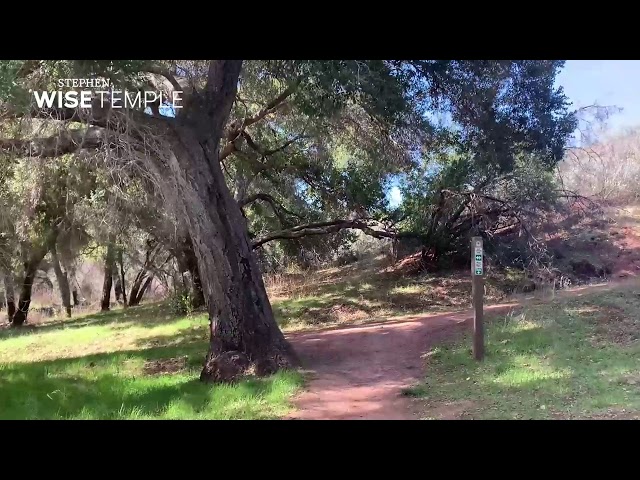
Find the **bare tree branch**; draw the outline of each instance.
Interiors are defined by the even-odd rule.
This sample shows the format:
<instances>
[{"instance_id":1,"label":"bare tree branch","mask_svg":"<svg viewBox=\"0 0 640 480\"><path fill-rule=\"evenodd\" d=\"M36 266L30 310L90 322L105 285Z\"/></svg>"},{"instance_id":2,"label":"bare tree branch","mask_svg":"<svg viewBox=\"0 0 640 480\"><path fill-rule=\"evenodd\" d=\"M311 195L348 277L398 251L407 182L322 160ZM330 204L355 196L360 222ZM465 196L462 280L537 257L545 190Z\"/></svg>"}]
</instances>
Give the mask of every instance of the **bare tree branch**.
<instances>
[{"instance_id":1,"label":"bare tree branch","mask_svg":"<svg viewBox=\"0 0 640 480\"><path fill-rule=\"evenodd\" d=\"M281 212L294 216L298 218L303 218L297 214L286 209L282 204L275 200L271 195L263 193L258 193L242 199L238 203L241 208L259 200L264 201L270 204L274 212L282 224L286 224L286 220Z\"/></svg>"}]
</instances>

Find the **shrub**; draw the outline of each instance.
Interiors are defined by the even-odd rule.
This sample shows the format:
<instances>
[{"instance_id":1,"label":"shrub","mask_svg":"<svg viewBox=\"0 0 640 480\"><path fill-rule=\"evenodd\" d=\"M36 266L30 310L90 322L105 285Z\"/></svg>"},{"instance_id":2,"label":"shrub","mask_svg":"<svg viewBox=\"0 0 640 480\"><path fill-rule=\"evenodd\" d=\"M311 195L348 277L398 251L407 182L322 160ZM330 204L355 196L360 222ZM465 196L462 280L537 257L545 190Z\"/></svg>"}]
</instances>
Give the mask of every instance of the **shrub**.
<instances>
[{"instance_id":1,"label":"shrub","mask_svg":"<svg viewBox=\"0 0 640 480\"><path fill-rule=\"evenodd\" d=\"M193 312L195 308L194 306L195 300L193 295L190 291L183 289L179 289L174 292L169 298L169 305L171 310L174 314L181 315L186 315L190 316Z\"/></svg>"}]
</instances>

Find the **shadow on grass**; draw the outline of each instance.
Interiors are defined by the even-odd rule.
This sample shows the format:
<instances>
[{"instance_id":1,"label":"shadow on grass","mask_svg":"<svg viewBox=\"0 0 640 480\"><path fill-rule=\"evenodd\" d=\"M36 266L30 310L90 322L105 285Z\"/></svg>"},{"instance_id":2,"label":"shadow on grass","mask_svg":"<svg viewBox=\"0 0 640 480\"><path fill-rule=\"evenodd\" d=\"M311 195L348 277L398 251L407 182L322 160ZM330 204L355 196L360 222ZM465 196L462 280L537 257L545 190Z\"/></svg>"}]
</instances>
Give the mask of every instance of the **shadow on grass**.
<instances>
[{"instance_id":1,"label":"shadow on grass","mask_svg":"<svg viewBox=\"0 0 640 480\"><path fill-rule=\"evenodd\" d=\"M0 419L30 419L81 418L104 419L149 418L277 418L277 413L268 405L283 406L288 398L287 391L295 389L298 379L284 375L261 379L247 379L235 385L209 385L201 383L197 378L208 344L187 339L178 345L40 362L0 365ZM170 374L149 375L144 373L144 364L151 361L181 357L188 357L184 369Z\"/></svg>"},{"instance_id":2,"label":"shadow on grass","mask_svg":"<svg viewBox=\"0 0 640 480\"><path fill-rule=\"evenodd\" d=\"M174 333L170 334L145 337L136 341L135 345L141 349L151 349L159 347L191 348L192 345L197 345L203 356L206 352L209 344L208 342L210 333L209 329L203 325L197 325L187 329L180 330L178 336Z\"/></svg>"},{"instance_id":3,"label":"shadow on grass","mask_svg":"<svg viewBox=\"0 0 640 480\"><path fill-rule=\"evenodd\" d=\"M88 355L33 362L0 363L0 419L33 419L77 418L97 419L194 418L222 419L241 418L278 418L288 409L289 398L301 383L301 377L295 372L282 372L267 378L248 378L233 385L210 385L199 382L199 376L209 344L207 327L199 322L182 322L179 317L165 314L162 303L115 311L17 331L2 332L1 337L33 333L35 343L41 338L38 333L59 329L71 328L70 337L78 336L80 342L84 341L82 328L108 324L125 337L128 329L140 326L150 327L180 321L180 329L160 329L164 333L132 340L129 349ZM109 335L90 341L110 341ZM51 344L54 348L63 349L64 345ZM82 345L74 347L76 352L82 352ZM62 350L61 354L69 354L69 350Z\"/></svg>"}]
</instances>

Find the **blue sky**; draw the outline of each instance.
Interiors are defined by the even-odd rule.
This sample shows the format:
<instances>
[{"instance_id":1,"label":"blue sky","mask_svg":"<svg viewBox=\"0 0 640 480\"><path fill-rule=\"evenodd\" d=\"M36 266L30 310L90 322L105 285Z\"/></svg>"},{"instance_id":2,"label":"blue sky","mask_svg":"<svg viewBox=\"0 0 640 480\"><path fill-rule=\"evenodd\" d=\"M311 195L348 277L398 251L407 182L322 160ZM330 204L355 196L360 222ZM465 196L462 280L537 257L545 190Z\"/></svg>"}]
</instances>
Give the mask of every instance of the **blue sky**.
<instances>
[{"instance_id":1,"label":"blue sky","mask_svg":"<svg viewBox=\"0 0 640 480\"><path fill-rule=\"evenodd\" d=\"M622 107L623 111L611 117L609 123L611 130L640 125L640 93L638 89L640 82L640 61L636 60L568 60L556 80L556 84L563 86L566 94L571 100L576 108L597 103L601 105Z\"/></svg>"},{"instance_id":2,"label":"blue sky","mask_svg":"<svg viewBox=\"0 0 640 480\"><path fill-rule=\"evenodd\" d=\"M614 131L627 127L640 126L640 60L568 60L556 79L556 85L564 88L566 94L573 104L573 108L578 108L596 103L603 106L615 106L623 109L620 113L616 113L608 120L609 130ZM397 206L402 200L402 196L396 184L390 188L388 195L389 201L392 206Z\"/></svg>"}]
</instances>

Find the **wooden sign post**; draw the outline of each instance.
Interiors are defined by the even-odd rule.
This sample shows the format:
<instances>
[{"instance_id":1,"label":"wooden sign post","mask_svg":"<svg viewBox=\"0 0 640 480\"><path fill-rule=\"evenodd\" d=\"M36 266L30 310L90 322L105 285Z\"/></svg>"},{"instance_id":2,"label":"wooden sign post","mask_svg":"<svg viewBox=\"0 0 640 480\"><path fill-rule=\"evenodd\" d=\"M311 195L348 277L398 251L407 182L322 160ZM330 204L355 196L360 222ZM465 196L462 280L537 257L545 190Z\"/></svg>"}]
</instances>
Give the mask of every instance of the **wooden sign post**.
<instances>
[{"instance_id":1,"label":"wooden sign post","mask_svg":"<svg viewBox=\"0 0 640 480\"><path fill-rule=\"evenodd\" d=\"M472 237L471 244L471 263L472 285L472 294L474 311L473 334L473 352L475 359L481 361L484 357L484 339L483 316L484 278L483 253L483 242L481 237Z\"/></svg>"}]
</instances>

